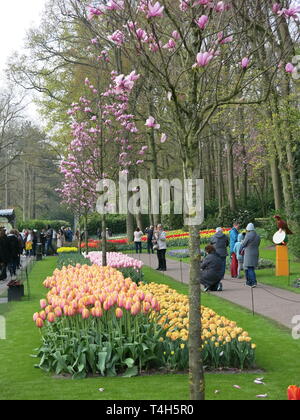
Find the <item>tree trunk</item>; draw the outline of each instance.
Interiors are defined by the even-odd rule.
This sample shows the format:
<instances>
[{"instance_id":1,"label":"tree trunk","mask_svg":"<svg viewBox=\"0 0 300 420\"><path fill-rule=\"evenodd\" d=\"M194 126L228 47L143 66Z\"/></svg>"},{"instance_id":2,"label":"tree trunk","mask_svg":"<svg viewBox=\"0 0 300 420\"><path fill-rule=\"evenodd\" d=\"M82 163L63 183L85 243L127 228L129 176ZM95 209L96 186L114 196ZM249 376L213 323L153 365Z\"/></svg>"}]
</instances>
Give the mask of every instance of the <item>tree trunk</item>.
<instances>
[{"instance_id":1,"label":"tree trunk","mask_svg":"<svg viewBox=\"0 0 300 420\"><path fill-rule=\"evenodd\" d=\"M23 168L23 221L26 221L26 191L27 193L26 184L26 164L24 161Z\"/></svg>"},{"instance_id":2,"label":"tree trunk","mask_svg":"<svg viewBox=\"0 0 300 420\"><path fill-rule=\"evenodd\" d=\"M280 175L278 167L278 161L277 157L274 156L270 161L271 174L274 197L275 205L275 211L279 210L283 208L282 193Z\"/></svg>"},{"instance_id":3,"label":"tree trunk","mask_svg":"<svg viewBox=\"0 0 300 420\"><path fill-rule=\"evenodd\" d=\"M227 158L228 178L228 196L229 204L231 211L235 211L236 209L235 187L234 184L234 173L233 152L233 146L231 138L227 137L226 141L227 149Z\"/></svg>"},{"instance_id":4,"label":"tree trunk","mask_svg":"<svg viewBox=\"0 0 300 420\"><path fill-rule=\"evenodd\" d=\"M107 266L107 244L106 227L106 216L104 213L102 216L102 266Z\"/></svg>"},{"instance_id":5,"label":"tree trunk","mask_svg":"<svg viewBox=\"0 0 300 420\"><path fill-rule=\"evenodd\" d=\"M204 371L202 357L202 342L201 338L202 334L201 311L200 265L201 261L199 226L189 226L190 238L189 242L190 262L189 293L189 369L190 399L193 400L205 400L205 386ZM193 162L193 157L190 155L186 162L188 170L185 169L185 174L188 174L188 178L193 180L193 195L196 196L196 179Z\"/></svg>"}]
</instances>

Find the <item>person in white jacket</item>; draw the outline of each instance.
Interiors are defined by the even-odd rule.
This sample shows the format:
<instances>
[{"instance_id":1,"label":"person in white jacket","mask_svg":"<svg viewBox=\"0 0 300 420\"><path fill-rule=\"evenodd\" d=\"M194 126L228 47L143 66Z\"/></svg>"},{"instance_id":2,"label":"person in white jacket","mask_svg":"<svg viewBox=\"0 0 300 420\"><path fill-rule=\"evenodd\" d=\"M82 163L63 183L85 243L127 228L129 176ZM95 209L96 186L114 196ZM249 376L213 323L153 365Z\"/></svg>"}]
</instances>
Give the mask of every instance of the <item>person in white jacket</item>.
<instances>
[{"instance_id":1,"label":"person in white jacket","mask_svg":"<svg viewBox=\"0 0 300 420\"><path fill-rule=\"evenodd\" d=\"M159 265L158 269L156 270L163 271L167 271L166 260L166 256L167 242L166 233L163 229L163 227L160 223L157 227L156 237L158 249L157 250Z\"/></svg>"},{"instance_id":2,"label":"person in white jacket","mask_svg":"<svg viewBox=\"0 0 300 420\"><path fill-rule=\"evenodd\" d=\"M141 228L137 227L134 233L134 241L136 249L136 253L142 253L142 240L143 232L139 229Z\"/></svg>"}]
</instances>

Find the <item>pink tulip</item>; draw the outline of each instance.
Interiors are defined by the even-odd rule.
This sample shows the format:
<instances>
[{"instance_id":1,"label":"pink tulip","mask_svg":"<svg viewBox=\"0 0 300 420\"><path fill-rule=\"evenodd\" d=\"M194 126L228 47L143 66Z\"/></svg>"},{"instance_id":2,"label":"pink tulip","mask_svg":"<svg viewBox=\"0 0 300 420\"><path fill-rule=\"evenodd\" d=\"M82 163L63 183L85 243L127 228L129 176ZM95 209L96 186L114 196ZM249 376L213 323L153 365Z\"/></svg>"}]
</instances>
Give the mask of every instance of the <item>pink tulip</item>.
<instances>
[{"instance_id":1,"label":"pink tulip","mask_svg":"<svg viewBox=\"0 0 300 420\"><path fill-rule=\"evenodd\" d=\"M53 323L55 322L55 314L53 312L49 312L47 318L48 322Z\"/></svg>"},{"instance_id":2,"label":"pink tulip","mask_svg":"<svg viewBox=\"0 0 300 420\"><path fill-rule=\"evenodd\" d=\"M41 311L39 314L39 316L44 322L46 319L46 312L45 311Z\"/></svg>"},{"instance_id":3,"label":"pink tulip","mask_svg":"<svg viewBox=\"0 0 300 420\"><path fill-rule=\"evenodd\" d=\"M90 313L88 309L83 309L82 314L82 318L84 319L88 319L90 317Z\"/></svg>"},{"instance_id":4,"label":"pink tulip","mask_svg":"<svg viewBox=\"0 0 300 420\"><path fill-rule=\"evenodd\" d=\"M102 308L96 308L95 312L95 316L98 318L102 317L103 315L103 313Z\"/></svg>"},{"instance_id":5,"label":"pink tulip","mask_svg":"<svg viewBox=\"0 0 300 420\"><path fill-rule=\"evenodd\" d=\"M121 308L117 308L115 312L116 313L116 317L119 319L123 317L123 312Z\"/></svg>"},{"instance_id":6,"label":"pink tulip","mask_svg":"<svg viewBox=\"0 0 300 420\"><path fill-rule=\"evenodd\" d=\"M56 307L54 311L56 317L61 317L62 315L62 311L60 307Z\"/></svg>"},{"instance_id":7,"label":"pink tulip","mask_svg":"<svg viewBox=\"0 0 300 420\"><path fill-rule=\"evenodd\" d=\"M39 328L43 328L44 324L43 319L41 318L37 318L36 322L36 326Z\"/></svg>"},{"instance_id":8,"label":"pink tulip","mask_svg":"<svg viewBox=\"0 0 300 420\"><path fill-rule=\"evenodd\" d=\"M41 299L43 300L40 300L40 305L41 309L45 309L47 306L47 301L45 299Z\"/></svg>"},{"instance_id":9,"label":"pink tulip","mask_svg":"<svg viewBox=\"0 0 300 420\"><path fill-rule=\"evenodd\" d=\"M33 316L33 321L36 322L36 321L39 317L39 313L35 313Z\"/></svg>"}]
</instances>

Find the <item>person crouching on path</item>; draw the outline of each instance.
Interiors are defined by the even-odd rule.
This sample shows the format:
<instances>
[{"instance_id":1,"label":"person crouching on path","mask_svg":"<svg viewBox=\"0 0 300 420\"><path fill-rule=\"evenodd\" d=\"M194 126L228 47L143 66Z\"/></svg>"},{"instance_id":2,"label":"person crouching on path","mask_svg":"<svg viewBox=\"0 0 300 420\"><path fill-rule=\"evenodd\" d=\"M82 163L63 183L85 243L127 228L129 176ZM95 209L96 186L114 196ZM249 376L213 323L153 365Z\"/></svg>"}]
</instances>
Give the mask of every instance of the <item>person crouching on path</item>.
<instances>
[{"instance_id":1,"label":"person crouching on path","mask_svg":"<svg viewBox=\"0 0 300 420\"><path fill-rule=\"evenodd\" d=\"M221 291L220 286L219 288L220 283L223 278L223 261L217 253L215 248L212 244L205 247L205 251L207 254L201 265L200 279L200 283L204 286L204 291Z\"/></svg>"}]
</instances>

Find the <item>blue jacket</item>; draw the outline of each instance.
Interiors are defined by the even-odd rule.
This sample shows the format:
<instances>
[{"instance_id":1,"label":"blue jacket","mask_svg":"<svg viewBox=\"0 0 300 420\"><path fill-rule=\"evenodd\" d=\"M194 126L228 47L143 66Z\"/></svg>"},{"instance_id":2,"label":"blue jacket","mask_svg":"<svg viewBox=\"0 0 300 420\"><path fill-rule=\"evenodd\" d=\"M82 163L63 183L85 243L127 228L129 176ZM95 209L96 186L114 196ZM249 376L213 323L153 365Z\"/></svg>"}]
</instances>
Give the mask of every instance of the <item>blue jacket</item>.
<instances>
[{"instance_id":1,"label":"blue jacket","mask_svg":"<svg viewBox=\"0 0 300 420\"><path fill-rule=\"evenodd\" d=\"M231 255L234 251L234 247L237 241L238 241L238 237L239 233L237 229L235 227L231 229L230 234L230 253Z\"/></svg>"}]
</instances>

